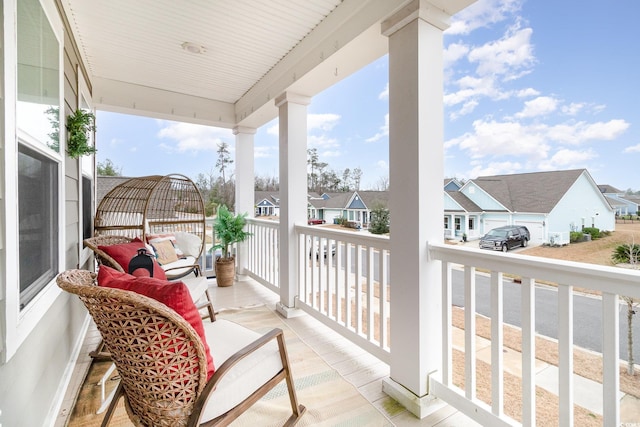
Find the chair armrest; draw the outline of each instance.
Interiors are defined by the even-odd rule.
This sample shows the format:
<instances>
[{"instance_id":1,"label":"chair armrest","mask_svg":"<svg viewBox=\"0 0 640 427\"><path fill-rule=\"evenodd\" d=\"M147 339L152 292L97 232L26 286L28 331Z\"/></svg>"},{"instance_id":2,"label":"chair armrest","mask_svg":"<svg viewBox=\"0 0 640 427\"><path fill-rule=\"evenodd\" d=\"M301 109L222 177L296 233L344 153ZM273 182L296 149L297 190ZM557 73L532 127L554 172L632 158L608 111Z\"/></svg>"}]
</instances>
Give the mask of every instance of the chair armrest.
<instances>
[{"instance_id":1,"label":"chair armrest","mask_svg":"<svg viewBox=\"0 0 640 427\"><path fill-rule=\"evenodd\" d=\"M243 359L249 355L275 339L278 341L278 346L284 369L286 357L283 332L281 328L274 328L243 348L238 351L230 357L221 365L216 370L214 374L205 386L194 405L192 414L189 420L188 427L200 426L200 417L202 412L205 407L210 396L224 376L237 364Z\"/></svg>"}]
</instances>

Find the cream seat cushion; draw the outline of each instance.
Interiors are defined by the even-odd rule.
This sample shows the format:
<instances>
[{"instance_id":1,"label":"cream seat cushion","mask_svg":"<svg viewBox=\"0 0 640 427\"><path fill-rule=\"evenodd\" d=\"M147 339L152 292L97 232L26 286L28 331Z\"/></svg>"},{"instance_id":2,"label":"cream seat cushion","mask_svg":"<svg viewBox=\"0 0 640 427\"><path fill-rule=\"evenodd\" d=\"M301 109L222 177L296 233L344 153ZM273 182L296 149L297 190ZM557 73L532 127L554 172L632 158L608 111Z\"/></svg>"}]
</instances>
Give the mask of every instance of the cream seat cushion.
<instances>
[{"instance_id":1,"label":"cream seat cushion","mask_svg":"<svg viewBox=\"0 0 640 427\"><path fill-rule=\"evenodd\" d=\"M274 339L236 364L234 368L225 375L215 390L211 394L204 410L201 422L210 420L228 411L244 400L256 390L279 372L283 367L276 340ZM206 340L210 347L216 370L232 355L261 336L261 334L229 321L223 319L219 319L212 323L204 322Z\"/></svg>"}]
</instances>

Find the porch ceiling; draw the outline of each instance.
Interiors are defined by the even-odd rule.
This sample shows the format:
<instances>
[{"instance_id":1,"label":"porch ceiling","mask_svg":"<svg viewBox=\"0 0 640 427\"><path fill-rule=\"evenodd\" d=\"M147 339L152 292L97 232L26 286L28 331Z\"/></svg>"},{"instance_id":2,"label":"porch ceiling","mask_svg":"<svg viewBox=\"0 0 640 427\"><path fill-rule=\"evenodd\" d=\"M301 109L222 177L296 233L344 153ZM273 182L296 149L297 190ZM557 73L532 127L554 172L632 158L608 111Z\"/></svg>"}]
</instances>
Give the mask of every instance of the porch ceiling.
<instances>
[{"instance_id":1,"label":"porch ceiling","mask_svg":"<svg viewBox=\"0 0 640 427\"><path fill-rule=\"evenodd\" d=\"M380 34L380 22L391 13L409 2L405 0L218 0L183 2L172 0L60 0L66 13L90 83L95 107L99 109L223 127L244 126L257 127L277 116L273 98L288 90L307 96L314 95L386 53L388 40ZM443 1L433 0L436 7L453 13L469 4L470 0ZM185 42L203 47L202 53L190 53L182 47Z\"/></svg>"}]
</instances>

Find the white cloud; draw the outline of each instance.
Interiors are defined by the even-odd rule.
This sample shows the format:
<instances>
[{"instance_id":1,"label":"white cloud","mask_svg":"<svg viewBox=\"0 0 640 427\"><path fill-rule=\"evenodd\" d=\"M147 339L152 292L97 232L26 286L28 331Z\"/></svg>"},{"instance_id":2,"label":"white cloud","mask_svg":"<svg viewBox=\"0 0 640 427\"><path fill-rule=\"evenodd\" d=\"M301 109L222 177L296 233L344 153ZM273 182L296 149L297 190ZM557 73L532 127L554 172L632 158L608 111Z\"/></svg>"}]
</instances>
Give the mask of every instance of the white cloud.
<instances>
[{"instance_id":1,"label":"white cloud","mask_svg":"<svg viewBox=\"0 0 640 427\"><path fill-rule=\"evenodd\" d=\"M309 135L307 141L309 147L313 147L322 148L326 149L339 146L339 142L335 138L331 138L326 135Z\"/></svg>"},{"instance_id":2,"label":"white cloud","mask_svg":"<svg viewBox=\"0 0 640 427\"><path fill-rule=\"evenodd\" d=\"M380 169L386 171L388 171L389 170L389 166L386 160L379 160L376 164L379 170Z\"/></svg>"},{"instance_id":3,"label":"white cloud","mask_svg":"<svg viewBox=\"0 0 640 427\"><path fill-rule=\"evenodd\" d=\"M450 28L446 30L445 34L451 35L458 34L467 34L478 28L485 27L504 20L516 13L522 8L522 0L480 0L455 15L452 19Z\"/></svg>"},{"instance_id":4,"label":"white cloud","mask_svg":"<svg viewBox=\"0 0 640 427\"><path fill-rule=\"evenodd\" d=\"M463 57L467 55L470 49L467 45L459 43L451 43L444 49L443 54L444 68L446 69L452 66L456 62Z\"/></svg>"},{"instance_id":5,"label":"white cloud","mask_svg":"<svg viewBox=\"0 0 640 427\"><path fill-rule=\"evenodd\" d=\"M267 134L275 136L279 136L279 124L277 120L276 120L274 125L271 126L267 128Z\"/></svg>"},{"instance_id":6,"label":"white cloud","mask_svg":"<svg viewBox=\"0 0 640 427\"><path fill-rule=\"evenodd\" d=\"M328 151L323 151L320 155L325 158L334 158L342 156L343 154L341 151L337 150L326 150Z\"/></svg>"},{"instance_id":7,"label":"white cloud","mask_svg":"<svg viewBox=\"0 0 640 427\"><path fill-rule=\"evenodd\" d=\"M380 100L384 100L388 99L389 95L389 84L388 81L384 89L378 96L378 97Z\"/></svg>"},{"instance_id":8,"label":"white cloud","mask_svg":"<svg viewBox=\"0 0 640 427\"><path fill-rule=\"evenodd\" d=\"M176 141L176 146L171 148L179 152L183 152L190 151L194 152L203 151L216 151L219 143L224 142L228 143L233 141L234 137L231 130L201 125L187 123L163 121L160 129L156 135L160 138Z\"/></svg>"},{"instance_id":9,"label":"white cloud","mask_svg":"<svg viewBox=\"0 0 640 427\"><path fill-rule=\"evenodd\" d=\"M625 153L633 153L640 152L640 144L638 144L636 145L627 147L622 151Z\"/></svg>"},{"instance_id":10,"label":"white cloud","mask_svg":"<svg viewBox=\"0 0 640 427\"><path fill-rule=\"evenodd\" d=\"M341 116L337 114L324 113L326 114L309 114L307 117L307 123L308 131L310 131L318 129L324 131L328 131L332 129L340 121Z\"/></svg>"},{"instance_id":11,"label":"white cloud","mask_svg":"<svg viewBox=\"0 0 640 427\"><path fill-rule=\"evenodd\" d=\"M366 139L365 142L375 142L389 135L389 115L388 112L385 116L385 123L384 125L380 127L380 131L373 136L369 138Z\"/></svg>"},{"instance_id":12,"label":"white cloud","mask_svg":"<svg viewBox=\"0 0 640 427\"><path fill-rule=\"evenodd\" d=\"M530 70L535 63L535 58L533 54L533 48L531 44L531 36L533 32L531 28L526 28L520 29L517 23L507 33L504 37L499 40L489 42L484 45L474 49L470 52L468 57L470 62L478 64L476 71L480 76L501 76L505 80L514 80L530 72Z\"/></svg>"},{"instance_id":13,"label":"white cloud","mask_svg":"<svg viewBox=\"0 0 640 427\"><path fill-rule=\"evenodd\" d=\"M258 147L254 147L254 157L257 158L270 158L274 157L274 153L277 152L277 147L260 146Z\"/></svg>"},{"instance_id":14,"label":"white cloud","mask_svg":"<svg viewBox=\"0 0 640 427\"><path fill-rule=\"evenodd\" d=\"M488 165L484 167L480 164L476 164L468 173L468 177L475 178L481 176L489 176L505 174L511 174L519 172L523 169L522 165L517 162L504 161L506 162L492 162Z\"/></svg>"},{"instance_id":15,"label":"white cloud","mask_svg":"<svg viewBox=\"0 0 640 427\"><path fill-rule=\"evenodd\" d=\"M581 151L566 149L561 149L554 154L551 158L542 162L538 166L539 169L546 170L569 169L581 167L585 167L587 161L597 157L597 153L590 149Z\"/></svg>"},{"instance_id":16,"label":"white cloud","mask_svg":"<svg viewBox=\"0 0 640 427\"><path fill-rule=\"evenodd\" d=\"M535 117L537 116L546 115L556 110L558 102L555 98L550 97L546 96L541 96L532 100L526 101L524 108L520 113L516 113L516 117L521 118Z\"/></svg>"},{"instance_id":17,"label":"white cloud","mask_svg":"<svg viewBox=\"0 0 640 427\"><path fill-rule=\"evenodd\" d=\"M569 106L564 106L562 107L562 111L563 113L568 115L573 116L577 115L580 111L584 109L585 105L584 103L577 103L573 102L568 105Z\"/></svg>"},{"instance_id":18,"label":"white cloud","mask_svg":"<svg viewBox=\"0 0 640 427\"><path fill-rule=\"evenodd\" d=\"M520 98L536 96L537 96L541 93L539 91L532 88L525 88L527 89L523 89L516 92L516 96Z\"/></svg>"},{"instance_id":19,"label":"white cloud","mask_svg":"<svg viewBox=\"0 0 640 427\"><path fill-rule=\"evenodd\" d=\"M629 123L621 119L615 119L607 122L588 123L583 121L579 122L561 124L550 127L548 131L548 137L553 140L567 144L575 145L594 140L612 140L618 137L628 129Z\"/></svg>"},{"instance_id":20,"label":"white cloud","mask_svg":"<svg viewBox=\"0 0 640 427\"><path fill-rule=\"evenodd\" d=\"M463 151L467 151L472 158L493 157L507 157L511 156L520 157L527 157L535 159L544 159L550 147L545 141L544 134L533 126L528 127L516 122L504 122L477 120L473 124L474 131L450 140L445 143L445 147L450 148L457 146Z\"/></svg>"}]
</instances>

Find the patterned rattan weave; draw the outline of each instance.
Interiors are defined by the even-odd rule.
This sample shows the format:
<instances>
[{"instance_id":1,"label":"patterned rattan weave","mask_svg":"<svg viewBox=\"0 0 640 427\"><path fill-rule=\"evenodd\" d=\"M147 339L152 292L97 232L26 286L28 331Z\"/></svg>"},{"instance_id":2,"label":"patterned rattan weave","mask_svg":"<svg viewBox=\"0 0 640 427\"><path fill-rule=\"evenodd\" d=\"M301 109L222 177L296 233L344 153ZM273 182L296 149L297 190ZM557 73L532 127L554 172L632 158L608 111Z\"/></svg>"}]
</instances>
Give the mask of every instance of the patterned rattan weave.
<instances>
[{"instance_id":1,"label":"patterned rattan weave","mask_svg":"<svg viewBox=\"0 0 640 427\"><path fill-rule=\"evenodd\" d=\"M138 237L145 241L146 234L174 233L178 231L182 231L194 234L200 237L202 243L200 253L205 243L205 216L203 199L197 187L188 177L177 174L163 176L157 175L132 178L115 187L105 195L98 205L94 222L94 235L119 235L133 238Z\"/></svg>"},{"instance_id":2,"label":"patterned rattan weave","mask_svg":"<svg viewBox=\"0 0 640 427\"><path fill-rule=\"evenodd\" d=\"M286 381L293 413L285 425L295 425L305 411L304 406L298 404L282 330L276 328L263 335L247 346L238 350L221 364L207 383L206 379L207 365L205 349L197 333L186 320L163 304L133 292L95 286L96 274L83 270L68 270L58 276L57 283L63 290L78 295L94 320L121 378L115 397L105 415L103 425L107 425L121 395L125 395L125 406L130 419L137 426L224 426L230 423L280 382ZM243 359L273 340L277 341L279 356L282 362L281 370L238 405L210 421L198 424L209 399L214 400L216 391L224 393L219 386L221 379Z\"/></svg>"},{"instance_id":3,"label":"patterned rattan weave","mask_svg":"<svg viewBox=\"0 0 640 427\"><path fill-rule=\"evenodd\" d=\"M95 274L81 270L70 270L59 275L57 282L61 288L80 297L94 320L121 378L121 386L126 397L127 411L131 419L136 425L157 426L175 426L186 425L198 396L206 384L207 364L203 346L196 332L182 317L159 302L132 292L94 286Z\"/></svg>"}]
</instances>

